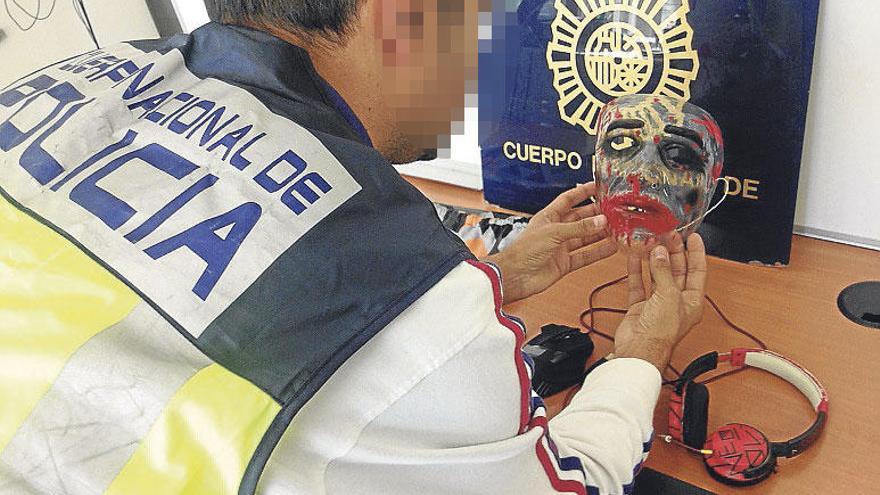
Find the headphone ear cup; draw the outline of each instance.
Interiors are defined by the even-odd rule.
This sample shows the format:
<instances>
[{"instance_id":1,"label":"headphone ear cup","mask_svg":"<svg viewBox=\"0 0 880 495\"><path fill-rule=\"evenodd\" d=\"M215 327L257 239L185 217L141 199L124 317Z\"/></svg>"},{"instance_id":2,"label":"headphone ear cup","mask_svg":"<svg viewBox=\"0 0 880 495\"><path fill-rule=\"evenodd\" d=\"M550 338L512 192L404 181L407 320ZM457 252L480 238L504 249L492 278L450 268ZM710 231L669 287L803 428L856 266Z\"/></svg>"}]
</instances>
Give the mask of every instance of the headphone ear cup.
<instances>
[{"instance_id":1,"label":"headphone ear cup","mask_svg":"<svg viewBox=\"0 0 880 495\"><path fill-rule=\"evenodd\" d=\"M694 382L689 382L685 387L683 397L683 411L682 418L683 442L689 446L698 449L702 449L706 440L709 400L709 393L707 387L702 384Z\"/></svg>"},{"instance_id":2,"label":"headphone ear cup","mask_svg":"<svg viewBox=\"0 0 880 495\"><path fill-rule=\"evenodd\" d=\"M704 448L713 453L704 455L704 462L710 474L719 481L734 486L745 486L755 484L767 478L773 473L777 463L777 458L773 451L772 445L760 431L750 425L740 424L729 424L721 427L708 438Z\"/></svg>"},{"instance_id":3,"label":"headphone ear cup","mask_svg":"<svg viewBox=\"0 0 880 495\"><path fill-rule=\"evenodd\" d=\"M684 442L683 437L682 425L683 423L683 397L675 390L673 390L670 396L667 416L668 430L670 436L677 441Z\"/></svg>"},{"instance_id":4,"label":"headphone ear cup","mask_svg":"<svg viewBox=\"0 0 880 495\"><path fill-rule=\"evenodd\" d=\"M744 473L746 477L750 479L752 485L764 480L774 473L777 465L777 457L772 451L772 444L769 453L764 462L759 465L749 469Z\"/></svg>"}]
</instances>

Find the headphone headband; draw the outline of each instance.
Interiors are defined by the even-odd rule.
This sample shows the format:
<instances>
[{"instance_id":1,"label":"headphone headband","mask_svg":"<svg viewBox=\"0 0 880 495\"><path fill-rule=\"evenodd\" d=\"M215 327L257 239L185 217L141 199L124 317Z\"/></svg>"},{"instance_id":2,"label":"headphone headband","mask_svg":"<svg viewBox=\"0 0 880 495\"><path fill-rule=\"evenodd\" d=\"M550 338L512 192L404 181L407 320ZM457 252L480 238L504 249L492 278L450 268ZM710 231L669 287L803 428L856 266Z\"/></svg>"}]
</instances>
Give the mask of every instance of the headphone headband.
<instances>
[{"instance_id":1,"label":"headphone headband","mask_svg":"<svg viewBox=\"0 0 880 495\"><path fill-rule=\"evenodd\" d=\"M796 387L810 402L816 412L828 412L828 396L826 391L815 376L803 367L786 357L772 351L760 349L747 349L739 348L727 353L718 355L718 362L728 362L736 368L749 367L761 369L775 375Z\"/></svg>"},{"instance_id":2,"label":"headphone headband","mask_svg":"<svg viewBox=\"0 0 880 495\"><path fill-rule=\"evenodd\" d=\"M770 445L775 455L783 457L793 457L804 451L817 437L824 426L828 412L828 393L812 373L788 358L771 351L760 349L738 348L727 353L721 354L714 352L702 356L693 361L683 372L675 387L676 393L681 394L685 387L701 375L717 368L719 363L726 362L736 368L750 367L760 369L775 375L796 387L810 402L817 414L816 420L803 434L784 442L774 442Z\"/></svg>"}]
</instances>

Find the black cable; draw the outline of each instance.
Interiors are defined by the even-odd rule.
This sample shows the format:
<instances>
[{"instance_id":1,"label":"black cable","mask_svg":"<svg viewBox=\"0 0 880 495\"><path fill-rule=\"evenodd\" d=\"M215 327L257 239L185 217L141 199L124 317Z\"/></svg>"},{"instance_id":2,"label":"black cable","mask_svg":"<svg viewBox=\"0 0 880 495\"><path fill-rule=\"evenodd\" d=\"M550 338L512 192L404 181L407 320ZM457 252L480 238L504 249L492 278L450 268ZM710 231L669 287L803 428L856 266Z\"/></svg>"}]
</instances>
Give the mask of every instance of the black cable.
<instances>
[{"instance_id":1,"label":"black cable","mask_svg":"<svg viewBox=\"0 0 880 495\"><path fill-rule=\"evenodd\" d=\"M21 31L25 32L33 28L37 21L37 17L31 14L26 10L21 8L21 6L16 2L13 3L20 9L30 18L31 22L26 28L13 16L9 6L9 0L4 0L4 6L7 14L13 22ZM38 14L41 7L41 0L38 0L37 6Z\"/></svg>"},{"instance_id":2,"label":"black cable","mask_svg":"<svg viewBox=\"0 0 880 495\"><path fill-rule=\"evenodd\" d=\"M598 286L592 290L588 298L588 308L580 316L580 323L587 331L612 342L615 337L596 329L594 315L599 312L618 314L626 314L626 310L622 308L598 307L593 306L595 297L601 292L626 280L626 275ZM706 295L705 299L722 320L729 327L736 332L748 338L760 348L766 350L766 343L747 330L736 324L726 316L719 306L710 296ZM707 384L741 372L746 368L741 368L722 373L704 380L700 383ZM677 378L681 373L669 363L668 368L674 373L676 379L663 381L663 385L668 385L676 383ZM584 320L587 316L591 317L589 323Z\"/></svg>"},{"instance_id":3,"label":"black cable","mask_svg":"<svg viewBox=\"0 0 880 495\"><path fill-rule=\"evenodd\" d=\"M25 26L13 15L9 4L11 0L4 0L4 6L7 14L13 22L21 31L26 32L35 26L38 21L42 21L48 19L54 11L58 0L53 0L49 11L44 15L40 15L42 8L42 0L37 0L36 12L32 13L18 2L18 0L12 0L13 5L19 9L30 21L29 25Z\"/></svg>"},{"instance_id":4,"label":"black cable","mask_svg":"<svg viewBox=\"0 0 880 495\"><path fill-rule=\"evenodd\" d=\"M74 7L76 11L78 16L85 27L96 48L100 50L100 46L98 42L91 22L88 13L82 0L73 0Z\"/></svg>"},{"instance_id":5,"label":"black cable","mask_svg":"<svg viewBox=\"0 0 880 495\"><path fill-rule=\"evenodd\" d=\"M37 20L45 20L49 18L54 10L56 4L56 0L53 0L50 10L46 15L41 17L39 14L41 10L41 0L38 0L37 5L37 9L36 13L32 14L17 1L19 0L13 0L13 4L28 15L28 17L34 18Z\"/></svg>"}]
</instances>

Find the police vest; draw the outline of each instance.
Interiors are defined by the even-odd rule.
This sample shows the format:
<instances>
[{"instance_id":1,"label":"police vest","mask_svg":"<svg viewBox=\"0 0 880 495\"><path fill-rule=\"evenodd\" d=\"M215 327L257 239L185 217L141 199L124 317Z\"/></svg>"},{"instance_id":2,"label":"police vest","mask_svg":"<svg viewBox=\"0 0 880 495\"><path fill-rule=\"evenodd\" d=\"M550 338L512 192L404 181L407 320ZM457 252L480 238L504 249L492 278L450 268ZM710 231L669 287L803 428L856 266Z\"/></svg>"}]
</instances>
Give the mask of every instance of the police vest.
<instances>
[{"instance_id":1,"label":"police vest","mask_svg":"<svg viewBox=\"0 0 880 495\"><path fill-rule=\"evenodd\" d=\"M432 205L372 148L366 131L339 95L318 76L305 51L259 31L211 23L190 34L163 40L129 43L86 53L26 76L0 92L0 411L0 493L253 493L268 457L296 413L348 358L459 263L471 256L462 243L442 226Z\"/></svg>"}]
</instances>

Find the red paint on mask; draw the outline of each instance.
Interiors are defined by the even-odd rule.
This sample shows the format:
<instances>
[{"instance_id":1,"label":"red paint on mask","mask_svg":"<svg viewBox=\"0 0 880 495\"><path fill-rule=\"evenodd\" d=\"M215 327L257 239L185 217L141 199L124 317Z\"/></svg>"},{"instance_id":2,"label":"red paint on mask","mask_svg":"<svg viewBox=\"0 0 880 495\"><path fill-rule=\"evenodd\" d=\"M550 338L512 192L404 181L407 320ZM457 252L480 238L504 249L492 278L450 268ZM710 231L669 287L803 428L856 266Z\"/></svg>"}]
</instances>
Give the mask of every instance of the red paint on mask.
<instances>
[{"instance_id":1,"label":"red paint on mask","mask_svg":"<svg viewBox=\"0 0 880 495\"><path fill-rule=\"evenodd\" d=\"M632 234L636 229L641 228L656 235L660 235L674 230L679 224L678 220L667 207L660 202L650 197L632 192L603 198L601 206L602 213L606 216L611 231L616 234ZM630 211L630 207L636 207L640 211Z\"/></svg>"},{"instance_id":2,"label":"red paint on mask","mask_svg":"<svg viewBox=\"0 0 880 495\"><path fill-rule=\"evenodd\" d=\"M679 221L666 206L654 198L641 194L641 177L637 174L630 174L626 179L631 187L631 192L603 198L600 208L608 220L608 224L612 232L619 234L623 233L632 234L636 228L640 228L658 235L671 231L678 226Z\"/></svg>"},{"instance_id":3,"label":"red paint on mask","mask_svg":"<svg viewBox=\"0 0 880 495\"><path fill-rule=\"evenodd\" d=\"M640 194L640 184L641 180L639 175L635 174L632 174L627 177L627 182L629 182L631 186L634 195L639 196Z\"/></svg>"},{"instance_id":4,"label":"red paint on mask","mask_svg":"<svg viewBox=\"0 0 880 495\"><path fill-rule=\"evenodd\" d=\"M661 137L659 135L655 135L654 138L654 142L655 144L659 144L661 140Z\"/></svg>"},{"instance_id":5,"label":"red paint on mask","mask_svg":"<svg viewBox=\"0 0 880 495\"><path fill-rule=\"evenodd\" d=\"M713 179L717 181L720 177L723 169L723 163L718 163L713 167L712 174Z\"/></svg>"},{"instance_id":6,"label":"red paint on mask","mask_svg":"<svg viewBox=\"0 0 880 495\"><path fill-rule=\"evenodd\" d=\"M723 146L723 138L721 130L717 123L710 118L707 118L703 120L693 120L692 122L696 124L703 125L718 144L719 146Z\"/></svg>"}]
</instances>

